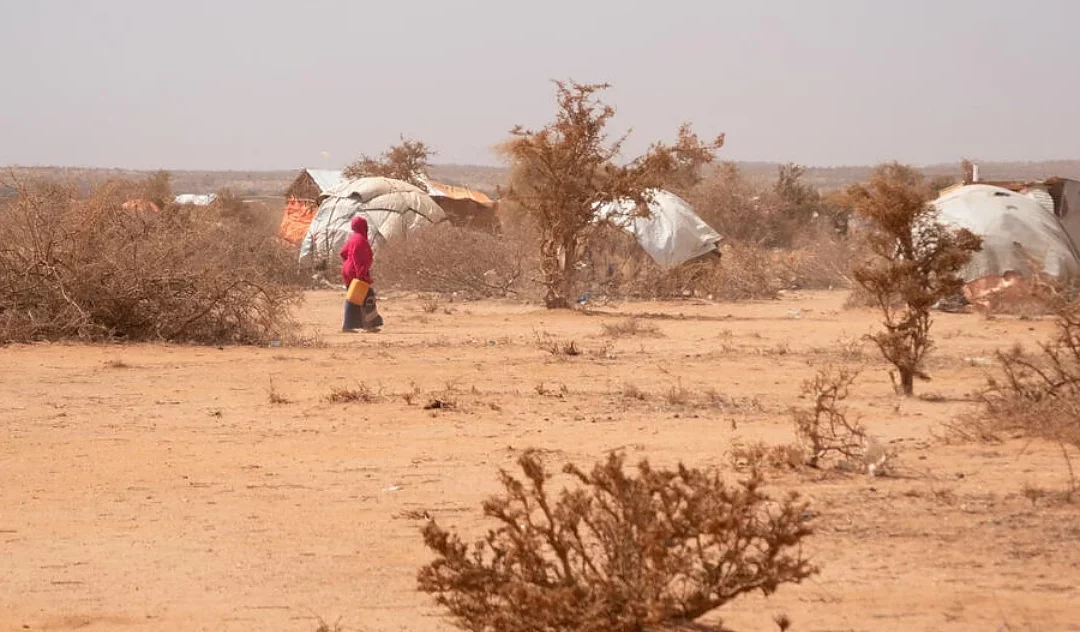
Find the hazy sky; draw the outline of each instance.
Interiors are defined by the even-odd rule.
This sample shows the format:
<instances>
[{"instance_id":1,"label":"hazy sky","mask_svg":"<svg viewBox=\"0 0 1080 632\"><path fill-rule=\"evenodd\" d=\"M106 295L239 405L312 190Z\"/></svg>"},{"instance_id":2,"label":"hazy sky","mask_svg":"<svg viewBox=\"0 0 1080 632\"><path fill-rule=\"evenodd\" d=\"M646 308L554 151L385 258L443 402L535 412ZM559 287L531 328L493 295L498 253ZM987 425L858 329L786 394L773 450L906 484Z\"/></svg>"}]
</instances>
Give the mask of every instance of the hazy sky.
<instances>
[{"instance_id":1,"label":"hazy sky","mask_svg":"<svg viewBox=\"0 0 1080 632\"><path fill-rule=\"evenodd\" d=\"M703 136L727 132L726 159L795 161L810 165L861 164L893 159L920 164L953 161L965 156L985 160L1031 160L1080 157L1080 2L1069 0L861 0L667 0L636 5L626 0L548 0L524 3L511 0L0 0L0 51L5 89L0 92L0 164L110 166L135 168L252 169L340 166L361 152L378 153L402 133L425 140L440 152L435 162L495 164L490 148L516 123L539 127L553 114L551 78L613 83L605 98L618 108L617 124L635 128L627 152L639 152L651 140L672 138L679 123L688 119Z\"/></svg>"}]
</instances>

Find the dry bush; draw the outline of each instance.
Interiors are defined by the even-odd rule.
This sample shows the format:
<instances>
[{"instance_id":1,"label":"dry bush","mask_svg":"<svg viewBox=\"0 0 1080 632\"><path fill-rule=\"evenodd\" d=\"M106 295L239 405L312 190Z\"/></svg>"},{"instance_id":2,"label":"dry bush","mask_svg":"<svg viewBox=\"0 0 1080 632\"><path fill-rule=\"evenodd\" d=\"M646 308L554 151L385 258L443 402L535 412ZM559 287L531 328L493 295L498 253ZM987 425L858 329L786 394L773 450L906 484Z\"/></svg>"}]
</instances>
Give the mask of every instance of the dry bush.
<instances>
[{"instance_id":1,"label":"dry bush","mask_svg":"<svg viewBox=\"0 0 1080 632\"><path fill-rule=\"evenodd\" d=\"M730 397L712 388L697 390L684 386L681 379L677 379L667 387L653 394L629 382L623 384L618 392L625 400L642 402L653 400L660 403L669 410L683 410L687 411L704 410L715 410L729 412L761 413L766 409L758 397Z\"/></svg>"},{"instance_id":2,"label":"dry bush","mask_svg":"<svg viewBox=\"0 0 1080 632\"><path fill-rule=\"evenodd\" d=\"M663 394L663 399L669 406L676 407L685 407L691 405L695 399L693 392L682 385L681 380L677 380L676 383L671 385Z\"/></svg>"},{"instance_id":3,"label":"dry bush","mask_svg":"<svg viewBox=\"0 0 1080 632\"><path fill-rule=\"evenodd\" d=\"M353 403L374 403L382 400L382 396L381 392L374 389L363 382L359 382L355 387L337 386L332 388L330 393L325 398L328 403L338 404Z\"/></svg>"},{"instance_id":4,"label":"dry bush","mask_svg":"<svg viewBox=\"0 0 1080 632\"><path fill-rule=\"evenodd\" d=\"M884 330L871 336L886 360L894 366L899 376L898 391L907 397L914 394L914 378L929 379L924 369L924 359L933 346L930 334L932 308L941 301L961 295L963 283L959 273L981 246L981 239L965 229L954 230L940 222L930 201L933 194L918 172L908 167L893 163L878 167L868 184L854 186L849 191L851 205L860 216L871 223L867 240L872 256L854 269L855 280L867 291L882 314Z\"/></svg>"},{"instance_id":5,"label":"dry bush","mask_svg":"<svg viewBox=\"0 0 1080 632\"><path fill-rule=\"evenodd\" d=\"M803 469L806 464L806 453L801 446L794 444L769 445L762 442L756 442L748 444L735 443L729 452L732 465L735 470L741 472L761 470L774 471L798 471Z\"/></svg>"},{"instance_id":6,"label":"dry bush","mask_svg":"<svg viewBox=\"0 0 1080 632\"><path fill-rule=\"evenodd\" d=\"M331 624L317 615L317 626L313 632L345 632L345 628L340 624L340 618Z\"/></svg>"},{"instance_id":7,"label":"dry bush","mask_svg":"<svg viewBox=\"0 0 1080 632\"><path fill-rule=\"evenodd\" d=\"M724 236L723 262L714 273L703 277L695 293L723 300L738 300L775 297L779 291L789 289L829 289L853 285L850 266L855 254L861 250L860 241L846 237L847 210L825 200L812 188L802 182L803 168L796 165L781 165L773 184L749 180L734 163L724 163L684 194L704 220Z\"/></svg>"},{"instance_id":8,"label":"dry bush","mask_svg":"<svg viewBox=\"0 0 1080 632\"><path fill-rule=\"evenodd\" d=\"M434 392L429 397L427 402L423 407L424 410L432 411L437 410L454 410L460 408L458 386L455 380L448 380L440 391ZM480 395L474 384L473 389L473 395Z\"/></svg>"},{"instance_id":9,"label":"dry bush","mask_svg":"<svg viewBox=\"0 0 1080 632\"><path fill-rule=\"evenodd\" d=\"M0 209L0 341L82 339L162 340L210 344L261 344L288 335L296 327L290 315L301 299L291 255L268 233L260 233L222 217L215 208L166 206L159 212L126 209L123 204L142 191L142 183L111 182L82 198L73 186L57 183L18 183L19 196Z\"/></svg>"},{"instance_id":10,"label":"dry bush","mask_svg":"<svg viewBox=\"0 0 1080 632\"><path fill-rule=\"evenodd\" d=\"M693 179L683 176L667 182L693 205L703 219L724 235L722 257L704 256L671 269L661 268L645 253L632 235L609 223L592 223L580 234L580 261L576 264L568 291L572 297L585 293L597 298L669 299L693 296L725 300L774 298L785 289L821 289L852 286L850 265L861 244L842 235L833 219L837 212L789 174L798 172L798 167L788 166L771 188L745 180L734 166L724 166L694 186L677 186ZM518 224L526 214L512 202L503 209L504 227L509 216Z\"/></svg>"},{"instance_id":11,"label":"dry bush","mask_svg":"<svg viewBox=\"0 0 1080 632\"><path fill-rule=\"evenodd\" d=\"M975 422L982 422L977 434L985 436L1004 431L1017 432L1058 443L1069 467L1071 492L1080 489L1072 467L1069 449L1080 449L1080 301L1055 295L1049 304L1054 312L1057 332L1049 342L1041 344L1038 354L1028 354L1018 347L996 354L998 373L991 378L982 396L983 414Z\"/></svg>"},{"instance_id":12,"label":"dry bush","mask_svg":"<svg viewBox=\"0 0 1080 632\"><path fill-rule=\"evenodd\" d=\"M856 285L853 274L852 265L866 250L866 245L860 237L840 235L824 224L815 224L796 237L793 248L789 251L786 267L791 281L789 287L800 289L826 289L849 288Z\"/></svg>"},{"instance_id":13,"label":"dry bush","mask_svg":"<svg viewBox=\"0 0 1080 632\"><path fill-rule=\"evenodd\" d=\"M526 291L528 286L525 275L529 265L526 248L505 236L494 235L488 232L456 227L443 223L404 237L392 239L380 248L375 258L374 274L381 285L418 292L457 293L473 298L517 296Z\"/></svg>"},{"instance_id":14,"label":"dry bush","mask_svg":"<svg viewBox=\"0 0 1080 632\"><path fill-rule=\"evenodd\" d=\"M172 184L172 175L169 171L159 170L150 174L146 179L130 188L137 195L132 195L129 199L145 200L151 203L159 210L164 209L172 204L174 199Z\"/></svg>"},{"instance_id":15,"label":"dry bush","mask_svg":"<svg viewBox=\"0 0 1080 632\"><path fill-rule=\"evenodd\" d=\"M376 158L363 155L343 170L343 176L347 178L376 177L385 177L408 182L422 189L426 188L423 179L426 175L431 157L435 155L434 151L423 142L401 137L400 142Z\"/></svg>"},{"instance_id":16,"label":"dry bush","mask_svg":"<svg viewBox=\"0 0 1080 632\"><path fill-rule=\"evenodd\" d=\"M816 190L802 182L804 169L797 165L781 165L774 183L752 180L746 177L735 163L722 163L689 189L680 191L703 219L729 241L769 249L778 248L789 249L798 248L805 243L807 235L835 238L846 232L846 217L849 212L837 205L822 199Z\"/></svg>"},{"instance_id":17,"label":"dry bush","mask_svg":"<svg viewBox=\"0 0 1080 632\"><path fill-rule=\"evenodd\" d=\"M847 296L843 305L844 309L876 308L878 304L877 298L866 288L856 283L851 288ZM894 306L900 307L901 305L899 301L894 301Z\"/></svg>"},{"instance_id":18,"label":"dry bush","mask_svg":"<svg viewBox=\"0 0 1080 632\"><path fill-rule=\"evenodd\" d=\"M537 347L541 350L557 358L566 358L580 356L583 352L574 340L561 340L546 332L534 332Z\"/></svg>"},{"instance_id":19,"label":"dry bush","mask_svg":"<svg viewBox=\"0 0 1080 632\"><path fill-rule=\"evenodd\" d=\"M591 237L575 276L574 293L585 292L597 297L651 299L676 298L705 294L708 284L722 274L720 258L713 256L705 256L671 269L664 269L651 259L633 236L614 226L602 224L592 228Z\"/></svg>"},{"instance_id":20,"label":"dry bush","mask_svg":"<svg viewBox=\"0 0 1080 632\"><path fill-rule=\"evenodd\" d=\"M680 127L675 145L653 144L645 154L627 163L619 159L624 138L609 141L607 127L616 110L596 97L609 85L556 82L557 113L554 120L540 130L528 130L519 126L511 131L511 138L499 148L511 167L508 200L533 219L539 234L539 263L546 307L569 308L576 285L578 266L591 239L597 205L617 201L633 201L642 209L649 198L649 192L672 180L688 184L694 181L702 165L712 161L714 152L723 145L723 135L708 143L702 143L686 124Z\"/></svg>"},{"instance_id":21,"label":"dry bush","mask_svg":"<svg viewBox=\"0 0 1080 632\"><path fill-rule=\"evenodd\" d=\"M866 432L858 421L849 419L844 403L859 372L845 368L826 367L802 385L802 395L812 401L810 408L793 410L792 414L797 437L805 453L807 466L819 468L825 459L832 457L861 464L865 456Z\"/></svg>"},{"instance_id":22,"label":"dry bush","mask_svg":"<svg viewBox=\"0 0 1080 632\"><path fill-rule=\"evenodd\" d=\"M639 387L629 382L624 384L621 390L621 395L625 398L640 401L644 401L648 398L648 394Z\"/></svg>"},{"instance_id":23,"label":"dry bush","mask_svg":"<svg viewBox=\"0 0 1080 632\"><path fill-rule=\"evenodd\" d=\"M644 322L637 318L631 317L616 322L602 323L603 335L614 338L641 336L655 337L663 336L659 329L655 324Z\"/></svg>"},{"instance_id":24,"label":"dry bush","mask_svg":"<svg viewBox=\"0 0 1080 632\"><path fill-rule=\"evenodd\" d=\"M423 407L424 410L452 410L458 408L458 401L447 394L433 396Z\"/></svg>"},{"instance_id":25,"label":"dry bush","mask_svg":"<svg viewBox=\"0 0 1080 632\"><path fill-rule=\"evenodd\" d=\"M781 291L792 289L825 289L850 285L847 266L853 255L848 241L830 238L819 242L810 242L796 250L775 249L734 241L722 245L722 257L705 256L671 269L663 269L649 258L632 237L611 226L597 231L603 237L593 240L586 254L586 265L578 274L579 290L611 298L660 299L692 297L708 297L716 300L733 301L776 298Z\"/></svg>"},{"instance_id":26,"label":"dry bush","mask_svg":"<svg viewBox=\"0 0 1080 632\"><path fill-rule=\"evenodd\" d=\"M773 298L782 290L832 289L851 285L850 262L856 251L856 243L849 239L825 235L815 240L808 235L793 249L767 249L744 244L730 244L724 250L724 261L720 271L721 276L710 289L710 294L728 300L740 298Z\"/></svg>"},{"instance_id":27,"label":"dry bush","mask_svg":"<svg viewBox=\"0 0 1080 632\"><path fill-rule=\"evenodd\" d=\"M684 197L705 221L728 240L740 243L764 245L777 245L784 240L777 235L774 205L768 204L768 194L762 184L748 180L735 163L725 162L720 164L693 187L683 193Z\"/></svg>"},{"instance_id":28,"label":"dry bush","mask_svg":"<svg viewBox=\"0 0 1080 632\"><path fill-rule=\"evenodd\" d=\"M433 595L461 629L490 632L637 632L651 626L690 621L748 592L774 593L782 584L801 582L817 571L803 556L800 544L812 532L804 517L807 507L794 495L775 502L763 492L764 479L757 472L735 485L726 485L717 471L688 468L655 469L644 459L632 475L624 471L624 456L614 453L587 473L569 464L563 470L577 485L554 496L549 491L552 477L535 451L526 452L519 460L525 480L500 472L504 493L485 502L482 510L496 525L472 545L432 521L423 530L425 543L437 557L418 572L419 590Z\"/></svg>"},{"instance_id":29,"label":"dry bush","mask_svg":"<svg viewBox=\"0 0 1080 632\"><path fill-rule=\"evenodd\" d=\"M402 394L402 399L407 405L411 406L421 397L422 393L419 385L414 381L412 381L410 390Z\"/></svg>"},{"instance_id":30,"label":"dry bush","mask_svg":"<svg viewBox=\"0 0 1080 632\"><path fill-rule=\"evenodd\" d=\"M270 378L267 394L269 403L275 405L283 405L291 403L289 399L278 391L272 378Z\"/></svg>"}]
</instances>

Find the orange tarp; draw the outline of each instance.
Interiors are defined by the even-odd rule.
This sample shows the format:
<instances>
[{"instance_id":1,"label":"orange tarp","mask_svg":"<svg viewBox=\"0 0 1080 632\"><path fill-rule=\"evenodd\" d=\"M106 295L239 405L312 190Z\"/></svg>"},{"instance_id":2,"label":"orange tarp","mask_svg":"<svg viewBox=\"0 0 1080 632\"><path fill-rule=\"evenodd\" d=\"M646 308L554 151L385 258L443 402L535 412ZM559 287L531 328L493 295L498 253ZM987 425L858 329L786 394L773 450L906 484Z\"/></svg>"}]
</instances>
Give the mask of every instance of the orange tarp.
<instances>
[{"instance_id":1,"label":"orange tarp","mask_svg":"<svg viewBox=\"0 0 1080 632\"><path fill-rule=\"evenodd\" d=\"M990 310L994 307L1021 306L1027 304L1038 303L1046 298L1045 285L1040 283L1036 280L1026 278L1017 271L1009 271L1002 275L992 275L980 278L966 284L963 291L966 299L974 306Z\"/></svg>"},{"instance_id":2,"label":"orange tarp","mask_svg":"<svg viewBox=\"0 0 1080 632\"><path fill-rule=\"evenodd\" d=\"M317 211L317 206L310 202L290 197L285 207L278 235L284 240L298 246L303 240Z\"/></svg>"},{"instance_id":3,"label":"orange tarp","mask_svg":"<svg viewBox=\"0 0 1080 632\"><path fill-rule=\"evenodd\" d=\"M149 200L139 199L135 199L124 202L121 208L125 210L141 212L159 212L158 206Z\"/></svg>"}]
</instances>

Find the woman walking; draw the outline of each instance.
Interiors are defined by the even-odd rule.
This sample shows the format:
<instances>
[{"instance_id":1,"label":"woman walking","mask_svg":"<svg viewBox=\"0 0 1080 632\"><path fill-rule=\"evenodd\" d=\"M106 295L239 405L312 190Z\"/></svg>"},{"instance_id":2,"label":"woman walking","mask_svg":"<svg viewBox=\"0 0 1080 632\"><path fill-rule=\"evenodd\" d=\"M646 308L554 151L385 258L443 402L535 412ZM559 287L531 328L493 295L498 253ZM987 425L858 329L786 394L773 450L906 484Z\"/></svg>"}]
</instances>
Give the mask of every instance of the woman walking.
<instances>
[{"instance_id":1,"label":"woman walking","mask_svg":"<svg viewBox=\"0 0 1080 632\"><path fill-rule=\"evenodd\" d=\"M352 333L359 329L367 331L378 331L384 322L377 311L371 277L371 269L373 261L373 253L368 237L368 222L363 216L355 216L350 223L353 233L339 252L342 259L342 276L347 292L343 327L342 331Z\"/></svg>"}]
</instances>

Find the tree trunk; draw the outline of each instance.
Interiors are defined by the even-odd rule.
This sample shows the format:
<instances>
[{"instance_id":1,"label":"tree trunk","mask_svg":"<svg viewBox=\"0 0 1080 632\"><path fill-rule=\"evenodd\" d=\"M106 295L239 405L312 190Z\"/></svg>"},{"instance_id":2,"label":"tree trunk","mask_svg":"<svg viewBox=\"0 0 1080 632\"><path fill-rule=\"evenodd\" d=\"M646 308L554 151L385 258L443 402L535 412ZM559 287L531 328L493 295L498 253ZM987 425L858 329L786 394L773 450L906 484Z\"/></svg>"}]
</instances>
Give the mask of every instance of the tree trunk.
<instances>
[{"instance_id":1,"label":"tree trunk","mask_svg":"<svg viewBox=\"0 0 1080 632\"><path fill-rule=\"evenodd\" d=\"M570 307L568 299L564 296L560 296L556 293L554 293L549 290L545 299L545 306L549 309L567 309Z\"/></svg>"},{"instance_id":2,"label":"tree trunk","mask_svg":"<svg viewBox=\"0 0 1080 632\"><path fill-rule=\"evenodd\" d=\"M914 391L914 382L915 374L913 370L900 368L899 371L901 383L901 394L907 397L913 396Z\"/></svg>"},{"instance_id":3,"label":"tree trunk","mask_svg":"<svg viewBox=\"0 0 1080 632\"><path fill-rule=\"evenodd\" d=\"M545 306L549 309L568 309L570 305L570 297L574 284L575 263L577 259L575 244L571 242L562 246L552 254L556 255L548 263L544 281L545 289Z\"/></svg>"},{"instance_id":4,"label":"tree trunk","mask_svg":"<svg viewBox=\"0 0 1080 632\"><path fill-rule=\"evenodd\" d=\"M552 280L547 284L545 298L545 304L548 309L568 309L570 306L570 296L573 285L573 279L570 273L574 269L572 268L561 270L557 278Z\"/></svg>"}]
</instances>

